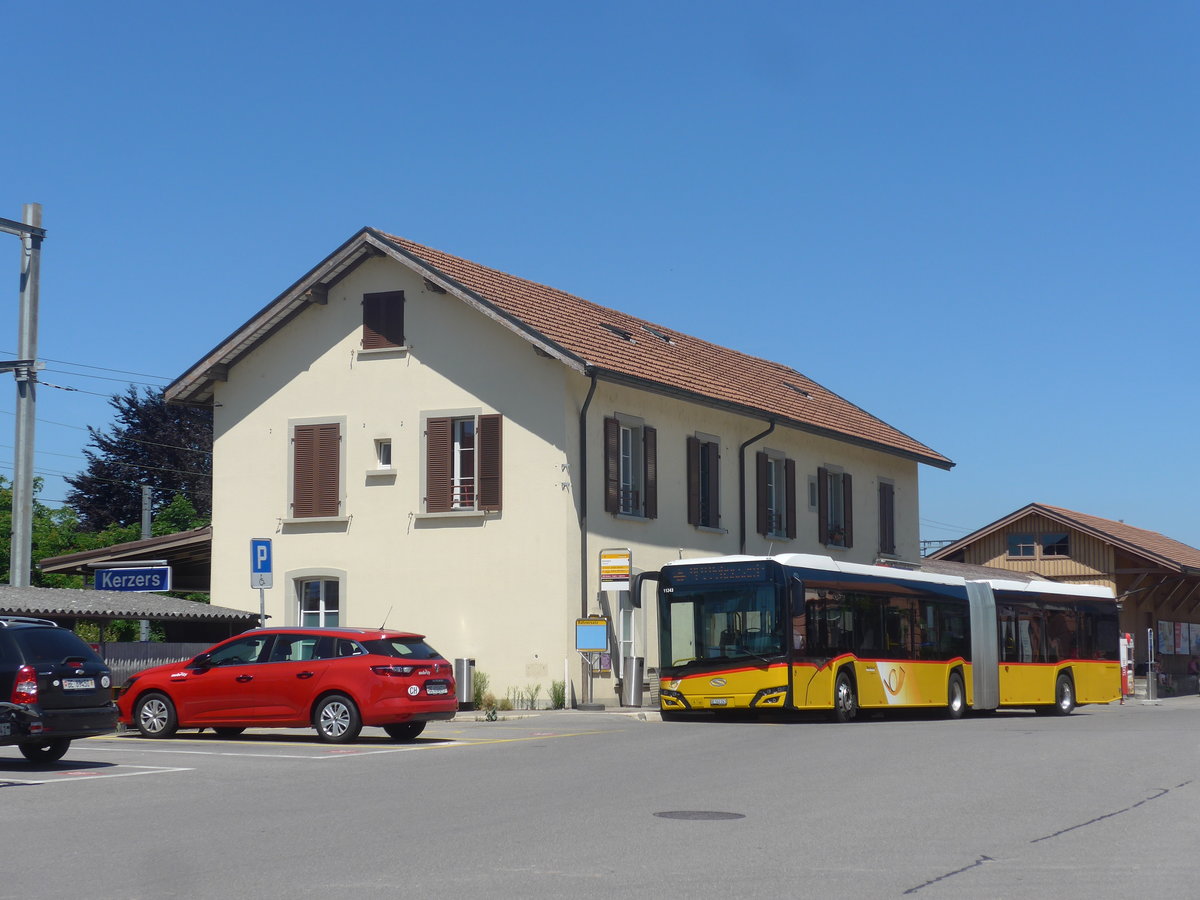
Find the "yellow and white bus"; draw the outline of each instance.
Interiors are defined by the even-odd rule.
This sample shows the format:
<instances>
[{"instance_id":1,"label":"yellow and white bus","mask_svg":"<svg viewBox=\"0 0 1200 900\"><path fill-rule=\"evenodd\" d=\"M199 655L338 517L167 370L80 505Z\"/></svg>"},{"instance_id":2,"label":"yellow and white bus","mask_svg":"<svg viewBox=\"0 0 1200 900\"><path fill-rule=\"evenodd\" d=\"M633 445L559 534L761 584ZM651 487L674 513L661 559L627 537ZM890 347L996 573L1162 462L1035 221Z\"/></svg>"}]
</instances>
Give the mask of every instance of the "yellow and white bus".
<instances>
[{"instance_id":1,"label":"yellow and white bus","mask_svg":"<svg viewBox=\"0 0 1200 900\"><path fill-rule=\"evenodd\" d=\"M1112 591L1094 586L1000 579L972 579L887 566L842 563L824 556L791 554L771 557L729 557L671 562L657 573L660 650L660 707L664 714L740 710L830 710L839 721L852 721L861 709L940 708L953 719L968 711L1023 706L1067 716L1078 704L1107 703L1121 698L1118 611Z\"/></svg>"}]
</instances>

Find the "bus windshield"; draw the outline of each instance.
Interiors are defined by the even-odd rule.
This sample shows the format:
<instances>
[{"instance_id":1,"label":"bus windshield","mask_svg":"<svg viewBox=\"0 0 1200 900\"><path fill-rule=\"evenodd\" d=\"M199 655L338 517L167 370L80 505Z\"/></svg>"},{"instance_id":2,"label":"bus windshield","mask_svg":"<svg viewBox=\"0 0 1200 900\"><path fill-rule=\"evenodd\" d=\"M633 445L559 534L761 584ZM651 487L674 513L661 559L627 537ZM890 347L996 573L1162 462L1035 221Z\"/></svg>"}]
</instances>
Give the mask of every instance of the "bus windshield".
<instances>
[{"instance_id":1,"label":"bus windshield","mask_svg":"<svg viewBox=\"0 0 1200 900\"><path fill-rule=\"evenodd\" d=\"M785 653L782 625L784 621L780 592L773 583L682 586L660 595L660 656L664 666L683 666L708 660L765 660Z\"/></svg>"}]
</instances>

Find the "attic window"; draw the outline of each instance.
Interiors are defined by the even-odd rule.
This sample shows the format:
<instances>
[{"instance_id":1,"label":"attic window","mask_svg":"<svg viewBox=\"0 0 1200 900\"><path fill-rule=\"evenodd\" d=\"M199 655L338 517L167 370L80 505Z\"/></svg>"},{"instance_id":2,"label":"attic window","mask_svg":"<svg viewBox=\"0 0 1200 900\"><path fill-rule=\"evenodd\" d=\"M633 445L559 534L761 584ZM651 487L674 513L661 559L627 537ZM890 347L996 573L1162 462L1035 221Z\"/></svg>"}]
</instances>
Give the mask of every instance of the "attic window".
<instances>
[{"instance_id":1,"label":"attic window","mask_svg":"<svg viewBox=\"0 0 1200 900\"><path fill-rule=\"evenodd\" d=\"M806 399L811 399L812 395L810 392L796 385L786 382L785 381L785 386L789 388L801 396Z\"/></svg>"},{"instance_id":2,"label":"attic window","mask_svg":"<svg viewBox=\"0 0 1200 900\"><path fill-rule=\"evenodd\" d=\"M669 345L674 345L672 339L665 333L651 326L643 325L642 327L645 331L661 340L663 342Z\"/></svg>"},{"instance_id":3,"label":"attic window","mask_svg":"<svg viewBox=\"0 0 1200 900\"><path fill-rule=\"evenodd\" d=\"M636 343L631 332L618 326L607 323L601 323L601 326L625 340L631 343Z\"/></svg>"}]
</instances>

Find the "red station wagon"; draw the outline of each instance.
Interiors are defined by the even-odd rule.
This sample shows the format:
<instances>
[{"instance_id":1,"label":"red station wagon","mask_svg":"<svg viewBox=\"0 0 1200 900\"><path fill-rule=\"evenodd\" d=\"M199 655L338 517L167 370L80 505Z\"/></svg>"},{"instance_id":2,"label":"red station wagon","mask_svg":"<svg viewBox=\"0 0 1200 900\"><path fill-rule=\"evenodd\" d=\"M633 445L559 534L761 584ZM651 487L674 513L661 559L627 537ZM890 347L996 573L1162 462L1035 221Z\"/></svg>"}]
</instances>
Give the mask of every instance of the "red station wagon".
<instances>
[{"instance_id":1,"label":"red station wagon","mask_svg":"<svg viewBox=\"0 0 1200 900\"><path fill-rule=\"evenodd\" d=\"M180 728L213 728L218 734L235 735L250 727L314 727L322 741L341 743L354 741L364 725L381 727L395 740L414 740L430 721L452 719L458 707L451 665L426 643L422 635L389 630L341 627L311 628L260 628L219 643L190 661L148 668L126 680L119 693L120 722L136 727L145 737L166 738Z\"/></svg>"}]
</instances>

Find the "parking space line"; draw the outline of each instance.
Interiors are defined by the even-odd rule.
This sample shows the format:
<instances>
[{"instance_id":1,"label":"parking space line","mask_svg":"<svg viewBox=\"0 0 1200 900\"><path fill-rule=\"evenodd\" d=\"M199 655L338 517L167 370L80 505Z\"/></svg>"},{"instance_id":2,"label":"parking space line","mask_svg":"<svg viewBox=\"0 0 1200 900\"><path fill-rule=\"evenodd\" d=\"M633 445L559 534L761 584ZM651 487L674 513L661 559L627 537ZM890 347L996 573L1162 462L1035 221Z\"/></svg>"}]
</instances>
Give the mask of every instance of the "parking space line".
<instances>
[{"instance_id":1,"label":"parking space line","mask_svg":"<svg viewBox=\"0 0 1200 900\"><path fill-rule=\"evenodd\" d=\"M195 771L192 767L162 767L129 765L122 768L140 769L146 771L124 772L117 772L102 774L97 774L92 770L77 770L58 773L59 777L36 779L5 778L3 784L8 785L35 785L59 783L109 778L130 777L167 774L177 772Z\"/></svg>"},{"instance_id":2,"label":"parking space line","mask_svg":"<svg viewBox=\"0 0 1200 900\"><path fill-rule=\"evenodd\" d=\"M201 749L196 746L164 746L162 739L121 738L121 743L129 742L130 746L113 746L111 741L90 745L88 750L118 753L166 754L217 757L242 757L272 759L319 760L354 758L370 755L381 755L494 744L536 741L611 733L607 731L582 731L561 733L540 733L535 735L505 738L497 737L480 738L434 739L419 743L383 747L367 745L331 745L302 742L271 742L258 749L244 740L221 742L225 747L241 745L245 750L221 749ZM271 746L305 747L311 749L311 753L296 753L272 752ZM205 741L204 744L217 744L217 741Z\"/></svg>"}]
</instances>

